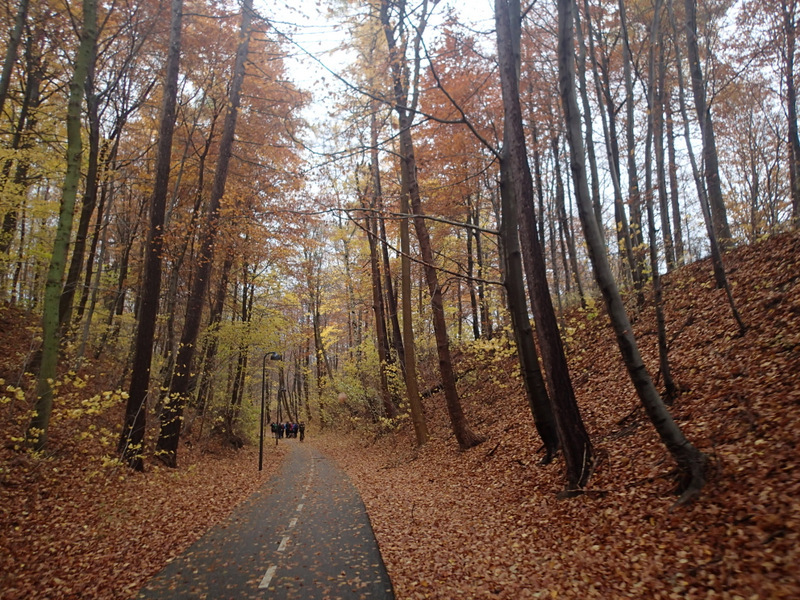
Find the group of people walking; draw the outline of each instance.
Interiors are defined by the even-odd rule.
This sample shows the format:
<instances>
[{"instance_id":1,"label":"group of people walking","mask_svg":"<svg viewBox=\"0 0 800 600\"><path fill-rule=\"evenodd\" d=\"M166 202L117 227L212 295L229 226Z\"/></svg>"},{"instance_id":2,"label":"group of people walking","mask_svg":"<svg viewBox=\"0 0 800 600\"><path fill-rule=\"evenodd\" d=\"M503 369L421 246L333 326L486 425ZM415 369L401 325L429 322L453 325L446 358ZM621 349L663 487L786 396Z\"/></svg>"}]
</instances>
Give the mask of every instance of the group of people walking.
<instances>
[{"instance_id":1,"label":"group of people walking","mask_svg":"<svg viewBox=\"0 0 800 600\"><path fill-rule=\"evenodd\" d=\"M283 423L272 423L271 428L272 434L277 438L297 438L299 434L300 441L304 441L305 425L303 422L298 423L288 422Z\"/></svg>"}]
</instances>

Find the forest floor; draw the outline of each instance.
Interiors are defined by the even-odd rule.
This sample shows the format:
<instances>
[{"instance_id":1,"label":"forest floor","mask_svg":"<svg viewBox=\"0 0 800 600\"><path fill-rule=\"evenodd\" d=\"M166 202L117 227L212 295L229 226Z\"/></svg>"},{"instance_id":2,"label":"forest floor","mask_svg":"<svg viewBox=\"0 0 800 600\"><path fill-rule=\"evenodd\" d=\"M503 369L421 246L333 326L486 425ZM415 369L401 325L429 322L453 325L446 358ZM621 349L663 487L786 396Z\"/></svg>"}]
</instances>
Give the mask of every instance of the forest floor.
<instances>
[{"instance_id":1,"label":"forest floor","mask_svg":"<svg viewBox=\"0 0 800 600\"><path fill-rule=\"evenodd\" d=\"M488 440L470 451L459 451L450 431L441 393L425 399L431 442L417 450L409 424L382 436L360 435L358 423L347 435L311 432L308 440L338 459L362 494L398 599L637 598L800 598L800 339L800 234L786 234L734 251L725 258L738 307L749 330L740 338L723 291L715 290L708 260L681 268L663 279L672 373L682 390L671 411L689 439L710 457L708 482L697 502L675 509L675 465L648 422L625 373L613 335L599 302L569 316L563 326L577 399L593 444L596 465L585 494L562 500L563 460L541 467L542 454L513 359L487 349L464 352L458 365L460 393L470 424ZM173 556L218 521L276 470L282 451L270 445L264 472L258 474L254 449L234 452L212 447L183 448L180 470L161 469L152 461L143 476L110 464L117 422L104 409L114 398L85 401L85 382L77 377L66 397L75 397L72 416L53 429L50 454L42 457L16 452L24 401L8 393L0 411L0 599L127 598ZM13 362L29 343L17 324L20 316L0 308L0 377L12 384ZM658 365L654 311L649 304L636 314L635 329L648 367L655 373ZM430 365L423 365L424 387L437 381ZM106 390L98 373L92 384Z\"/></svg>"}]
</instances>

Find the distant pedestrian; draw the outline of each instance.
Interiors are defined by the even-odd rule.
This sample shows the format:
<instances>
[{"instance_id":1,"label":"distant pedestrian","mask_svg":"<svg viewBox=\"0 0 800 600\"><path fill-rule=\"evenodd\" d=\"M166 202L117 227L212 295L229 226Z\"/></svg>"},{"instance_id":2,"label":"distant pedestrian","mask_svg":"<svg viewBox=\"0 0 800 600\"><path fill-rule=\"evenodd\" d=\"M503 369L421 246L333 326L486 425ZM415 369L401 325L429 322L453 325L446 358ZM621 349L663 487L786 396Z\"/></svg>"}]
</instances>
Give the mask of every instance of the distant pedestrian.
<instances>
[{"instance_id":1,"label":"distant pedestrian","mask_svg":"<svg viewBox=\"0 0 800 600\"><path fill-rule=\"evenodd\" d=\"M301 442L304 440L305 429L305 425L304 422L300 422L298 427L299 429L299 438Z\"/></svg>"}]
</instances>

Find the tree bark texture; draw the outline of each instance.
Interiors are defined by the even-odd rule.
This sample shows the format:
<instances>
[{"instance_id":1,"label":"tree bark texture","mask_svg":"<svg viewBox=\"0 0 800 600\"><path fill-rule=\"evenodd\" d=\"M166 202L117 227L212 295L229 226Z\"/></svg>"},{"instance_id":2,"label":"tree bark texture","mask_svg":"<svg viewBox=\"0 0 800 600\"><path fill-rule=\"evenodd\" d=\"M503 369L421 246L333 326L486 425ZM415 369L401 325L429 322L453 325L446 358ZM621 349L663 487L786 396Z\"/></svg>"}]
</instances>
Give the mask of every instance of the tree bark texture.
<instances>
[{"instance_id":1,"label":"tree bark texture","mask_svg":"<svg viewBox=\"0 0 800 600\"><path fill-rule=\"evenodd\" d=\"M705 177L708 201L715 232L722 251L732 248L732 236L728 225L726 209L722 193L715 136L711 111L707 101L705 83L700 58L696 24L697 0L685 0L686 20L685 30L690 74L696 112L700 128L703 145L703 160L705 167Z\"/></svg>"},{"instance_id":2,"label":"tree bark texture","mask_svg":"<svg viewBox=\"0 0 800 600\"><path fill-rule=\"evenodd\" d=\"M632 71L633 58L629 42L628 30L625 0L618 0L618 4L623 45L622 53L623 57L623 71L626 94L626 134L628 185L628 202L630 214L630 234L634 263L633 275L634 285L637 291L637 299L639 306L643 306L644 300L643 288L644 280L644 249L641 207L641 197L636 160L635 112Z\"/></svg>"},{"instance_id":3,"label":"tree bark texture","mask_svg":"<svg viewBox=\"0 0 800 600\"><path fill-rule=\"evenodd\" d=\"M665 320L663 306L663 290L660 273L653 196L653 164L651 152L655 140L655 153L656 167L659 172L659 196L663 202L666 196L663 176L663 143L659 143L658 137L663 135L659 124L662 120L660 96L657 88L662 84L662 78L656 74L660 70L657 64L656 54L660 54L663 65L663 55L661 51L661 18L662 0L655 0L653 18L650 33L651 40L648 61L649 80L648 85L648 104L651 108L648 114L645 155L646 159L646 203L648 226L650 258L656 317L660 372L663 380L667 402L671 402L677 396L677 387L672 377L668 354ZM665 241L665 254L671 248ZM662 226L666 215L662 212ZM669 255L666 263L670 264Z\"/></svg>"}]
</instances>

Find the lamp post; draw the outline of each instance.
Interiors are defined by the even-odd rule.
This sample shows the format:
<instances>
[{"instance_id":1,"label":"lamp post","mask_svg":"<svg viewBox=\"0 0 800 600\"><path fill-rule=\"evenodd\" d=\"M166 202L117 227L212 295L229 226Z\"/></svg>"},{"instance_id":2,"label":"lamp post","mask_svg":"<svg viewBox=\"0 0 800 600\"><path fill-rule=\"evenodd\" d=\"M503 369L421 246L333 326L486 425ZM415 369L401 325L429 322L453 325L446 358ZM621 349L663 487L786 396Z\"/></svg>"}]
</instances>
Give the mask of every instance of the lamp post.
<instances>
[{"instance_id":1,"label":"lamp post","mask_svg":"<svg viewBox=\"0 0 800 600\"><path fill-rule=\"evenodd\" d=\"M259 461L258 470L262 472L263 466L263 453L264 431L265 409L266 376L266 362L268 358L271 360L282 360L282 355L273 351L265 354L262 361L262 375L261 398L260 438L259 449Z\"/></svg>"}]
</instances>

